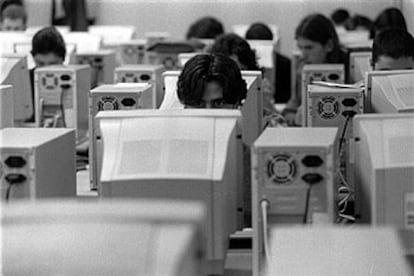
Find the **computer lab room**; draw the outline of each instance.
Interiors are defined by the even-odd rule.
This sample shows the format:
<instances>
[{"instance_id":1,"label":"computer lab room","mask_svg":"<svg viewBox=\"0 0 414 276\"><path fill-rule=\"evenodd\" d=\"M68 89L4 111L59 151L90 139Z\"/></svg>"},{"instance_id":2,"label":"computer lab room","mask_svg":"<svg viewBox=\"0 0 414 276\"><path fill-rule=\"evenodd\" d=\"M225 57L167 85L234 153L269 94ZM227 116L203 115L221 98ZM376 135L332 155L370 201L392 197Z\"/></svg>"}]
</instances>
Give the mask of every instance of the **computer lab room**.
<instances>
[{"instance_id":1,"label":"computer lab room","mask_svg":"<svg viewBox=\"0 0 414 276\"><path fill-rule=\"evenodd\" d=\"M51 275L236 276L367 276L414 276L414 0L261 0L0 0L0 275Z\"/></svg>"}]
</instances>

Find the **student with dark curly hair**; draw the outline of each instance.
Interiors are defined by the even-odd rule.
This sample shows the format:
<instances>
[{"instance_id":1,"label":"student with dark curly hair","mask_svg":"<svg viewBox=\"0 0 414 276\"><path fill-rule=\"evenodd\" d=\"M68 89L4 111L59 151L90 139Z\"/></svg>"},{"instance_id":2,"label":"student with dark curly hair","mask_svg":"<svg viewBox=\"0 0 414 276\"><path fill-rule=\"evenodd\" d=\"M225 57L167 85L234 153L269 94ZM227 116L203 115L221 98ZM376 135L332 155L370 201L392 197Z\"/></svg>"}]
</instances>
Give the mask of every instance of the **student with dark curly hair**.
<instances>
[{"instance_id":1,"label":"student with dark curly hair","mask_svg":"<svg viewBox=\"0 0 414 276\"><path fill-rule=\"evenodd\" d=\"M374 70L395 70L414 69L414 39L412 35L404 29L398 28L390 28L384 30L377 34L373 42L372 55L372 65Z\"/></svg>"},{"instance_id":2,"label":"student with dark curly hair","mask_svg":"<svg viewBox=\"0 0 414 276\"><path fill-rule=\"evenodd\" d=\"M178 79L177 86L177 92L179 100L187 108L238 108L246 97L247 92L246 83L242 78L240 70L235 61L223 55L215 54L201 54L193 57L186 63Z\"/></svg>"}]
</instances>

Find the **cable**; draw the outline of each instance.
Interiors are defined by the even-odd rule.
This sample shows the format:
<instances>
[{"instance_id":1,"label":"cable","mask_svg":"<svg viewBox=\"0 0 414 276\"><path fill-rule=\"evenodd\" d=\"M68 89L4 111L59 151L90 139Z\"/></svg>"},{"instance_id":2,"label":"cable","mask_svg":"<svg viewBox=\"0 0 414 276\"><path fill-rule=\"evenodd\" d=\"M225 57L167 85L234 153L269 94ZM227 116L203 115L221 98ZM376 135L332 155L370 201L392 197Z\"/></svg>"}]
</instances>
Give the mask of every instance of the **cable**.
<instances>
[{"instance_id":1,"label":"cable","mask_svg":"<svg viewBox=\"0 0 414 276\"><path fill-rule=\"evenodd\" d=\"M345 140L345 135L348 124L352 116L347 114L346 119L341 136L340 140L339 141L338 153L340 157L341 155L343 141Z\"/></svg>"},{"instance_id":2,"label":"cable","mask_svg":"<svg viewBox=\"0 0 414 276\"><path fill-rule=\"evenodd\" d=\"M63 99L64 101L64 94L66 90L67 89L63 88L62 89L60 96L60 108L61 112L62 126L64 128L66 128L66 124L65 113Z\"/></svg>"},{"instance_id":3,"label":"cable","mask_svg":"<svg viewBox=\"0 0 414 276\"><path fill-rule=\"evenodd\" d=\"M7 188L5 197L6 201L9 201L11 190L12 184L9 184Z\"/></svg>"},{"instance_id":4,"label":"cable","mask_svg":"<svg viewBox=\"0 0 414 276\"><path fill-rule=\"evenodd\" d=\"M263 199L260 204L261 208L262 217L262 221L263 225L262 224L263 232L263 240L265 255L266 261L270 266L271 262L269 247L269 244L267 232L267 209L269 205L269 202L265 199Z\"/></svg>"},{"instance_id":5,"label":"cable","mask_svg":"<svg viewBox=\"0 0 414 276\"><path fill-rule=\"evenodd\" d=\"M303 217L303 224L306 224L307 223L307 219L309 210L310 197L311 191L311 185L308 185L307 190L305 206L304 216Z\"/></svg>"}]
</instances>

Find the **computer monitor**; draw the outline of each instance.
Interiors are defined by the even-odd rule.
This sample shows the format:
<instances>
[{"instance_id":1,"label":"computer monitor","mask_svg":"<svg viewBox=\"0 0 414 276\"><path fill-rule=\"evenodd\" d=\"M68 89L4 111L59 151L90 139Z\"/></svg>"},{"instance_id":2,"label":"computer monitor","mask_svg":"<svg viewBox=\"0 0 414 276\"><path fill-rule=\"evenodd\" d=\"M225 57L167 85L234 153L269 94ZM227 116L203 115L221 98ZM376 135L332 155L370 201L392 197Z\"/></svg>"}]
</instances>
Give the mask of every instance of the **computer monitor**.
<instances>
[{"instance_id":1,"label":"computer monitor","mask_svg":"<svg viewBox=\"0 0 414 276\"><path fill-rule=\"evenodd\" d=\"M0 53L3 54L7 54L14 53L14 44L17 43L31 43L31 36L28 35L24 32L18 31L12 32L14 31L1 31L0 34Z\"/></svg>"},{"instance_id":2,"label":"computer monitor","mask_svg":"<svg viewBox=\"0 0 414 276\"><path fill-rule=\"evenodd\" d=\"M185 63L193 57L200 54L199 52L195 52L191 53L179 53L178 56L179 65L182 69L184 67Z\"/></svg>"},{"instance_id":3,"label":"computer monitor","mask_svg":"<svg viewBox=\"0 0 414 276\"><path fill-rule=\"evenodd\" d=\"M110 111L99 112L96 118L99 124L103 139L103 157L98 194L104 200L108 198L132 198L183 199L202 200L207 209L207 218L205 222L207 235L207 259L214 275L223 273L224 265L230 234L236 231L237 215L237 200L243 172L239 170L242 151L241 144L238 140L237 122L241 115L239 110L186 109L184 110L134 110L122 112Z\"/></svg>"},{"instance_id":4,"label":"computer monitor","mask_svg":"<svg viewBox=\"0 0 414 276\"><path fill-rule=\"evenodd\" d=\"M86 64L90 65L91 69L91 88L104 84L114 84L114 71L117 65L116 60L116 55L115 50L103 49L98 51L77 53L76 52L73 64Z\"/></svg>"},{"instance_id":5,"label":"computer monitor","mask_svg":"<svg viewBox=\"0 0 414 276\"><path fill-rule=\"evenodd\" d=\"M373 77L372 81L371 98L371 110L375 113L391 113L414 112L414 70L409 74L404 74L380 76Z\"/></svg>"},{"instance_id":6,"label":"computer monitor","mask_svg":"<svg viewBox=\"0 0 414 276\"><path fill-rule=\"evenodd\" d=\"M87 139L88 125L88 93L91 84L90 79L90 65L71 65L57 65L47 66L35 69L34 75L35 95L35 124L39 127L67 127L76 129L77 142L81 143Z\"/></svg>"},{"instance_id":7,"label":"computer monitor","mask_svg":"<svg viewBox=\"0 0 414 276\"><path fill-rule=\"evenodd\" d=\"M372 107L373 79L375 77L394 75L407 74L414 74L414 70L389 70L385 71L370 71L365 73L365 78L364 97L365 113L373 113Z\"/></svg>"},{"instance_id":8,"label":"computer monitor","mask_svg":"<svg viewBox=\"0 0 414 276\"><path fill-rule=\"evenodd\" d=\"M402 242L408 254L414 255L414 236L413 219L414 211L412 207L414 202L414 150L414 114L402 114L369 114L359 115L354 118L354 137L355 187L355 201L356 213L360 218L357 222L370 224L374 226L380 226L385 225L394 227L398 229Z\"/></svg>"},{"instance_id":9,"label":"computer monitor","mask_svg":"<svg viewBox=\"0 0 414 276\"><path fill-rule=\"evenodd\" d=\"M246 81L248 93L241 109L242 115L242 126L243 132L242 137L243 141L246 145L250 146L262 131L264 125L263 118L263 96L261 88L261 81L262 77L260 71L242 71L242 78ZM180 103L177 94L177 82L181 71L167 71L163 73L165 89L164 87L165 94L164 99L159 109L183 109L184 105Z\"/></svg>"},{"instance_id":10,"label":"computer monitor","mask_svg":"<svg viewBox=\"0 0 414 276\"><path fill-rule=\"evenodd\" d=\"M130 41L135 35L136 31L136 27L131 25L92 25L88 27L88 33L102 37L102 46L105 48L113 48L119 45L124 42Z\"/></svg>"},{"instance_id":11,"label":"computer monitor","mask_svg":"<svg viewBox=\"0 0 414 276\"><path fill-rule=\"evenodd\" d=\"M101 48L102 44L102 37L98 35L89 33L87 32L70 32L62 34L65 43L69 43L77 45L76 46L76 53L90 52L94 52L99 50Z\"/></svg>"},{"instance_id":12,"label":"computer monitor","mask_svg":"<svg viewBox=\"0 0 414 276\"><path fill-rule=\"evenodd\" d=\"M313 83L315 81L320 81L336 83L345 83L345 68L343 64L304 64L301 77L301 92L302 106L304 107L308 106L308 85ZM308 116L306 108L302 108L302 126L306 126L308 120Z\"/></svg>"},{"instance_id":13,"label":"computer monitor","mask_svg":"<svg viewBox=\"0 0 414 276\"><path fill-rule=\"evenodd\" d=\"M364 80L366 71L367 72L372 71L371 59L372 55L371 51L354 51L356 52L351 52L349 55L349 66L348 70L349 78L347 78L349 83L355 83Z\"/></svg>"},{"instance_id":14,"label":"computer monitor","mask_svg":"<svg viewBox=\"0 0 414 276\"><path fill-rule=\"evenodd\" d=\"M13 89L12 85L0 85L0 129L6 128L9 127L13 127L14 123L14 113L13 109L14 105L13 98Z\"/></svg>"},{"instance_id":15,"label":"computer monitor","mask_svg":"<svg viewBox=\"0 0 414 276\"><path fill-rule=\"evenodd\" d=\"M14 201L18 199L29 199L31 200L52 197L76 197L75 136L75 131L71 129L18 128L5 128L0 131L0 151L1 155L0 162L3 177L0 178L1 188L1 201Z\"/></svg>"},{"instance_id":16,"label":"computer monitor","mask_svg":"<svg viewBox=\"0 0 414 276\"><path fill-rule=\"evenodd\" d=\"M336 226L324 227L275 227L270 230L269 249L270 253L268 259L266 272L260 275L268 276L273 275L289 275L293 276L312 275L376 275L380 276L397 275L412 276L412 272L403 256L403 252L395 230L388 227L368 228L355 225L351 227Z\"/></svg>"},{"instance_id":17,"label":"computer monitor","mask_svg":"<svg viewBox=\"0 0 414 276\"><path fill-rule=\"evenodd\" d=\"M106 201L79 200L46 200L39 202L21 202L13 204L3 204L1 213L2 227L2 272L7 275L137 275L155 275L180 276L207 275L203 269L205 247L204 220L206 213L203 204L193 201L164 201L145 199L139 200Z\"/></svg>"},{"instance_id":18,"label":"computer monitor","mask_svg":"<svg viewBox=\"0 0 414 276\"><path fill-rule=\"evenodd\" d=\"M293 224L331 224L336 221L337 214L336 193L337 189L335 181L335 176L338 165L336 147L337 143L338 129L333 127L315 128L266 128L252 146L251 168L252 172L252 212L253 246L252 250L253 262L253 275L258 275L261 268L264 254L264 239L267 232L263 225L267 221L270 225Z\"/></svg>"},{"instance_id":19,"label":"computer monitor","mask_svg":"<svg viewBox=\"0 0 414 276\"><path fill-rule=\"evenodd\" d=\"M356 45L361 46L372 46L372 41L370 38L370 32L366 30L356 30L352 31L349 31L342 33L338 36L340 44L346 48L355 47Z\"/></svg>"},{"instance_id":20,"label":"computer monitor","mask_svg":"<svg viewBox=\"0 0 414 276\"><path fill-rule=\"evenodd\" d=\"M28 68L31 69L35 67L35 63L33 57L31 53L32 48L32 44L31 41L29 42L16 42L13 47L14 53L20 54L24 54L27 56ZM76 44L72 43L65 43L66 50L66 54L64 62L65 66L66 65L74 61L74 56L76 52Z\"/></svg>"},{"instance_id":21,"label":"computer monitor","mask_svg":"<svg viewBox=\"0 0 414 276\"><path fill-rule=\"evenodd\" d=\"M0 75L0 84L5 85L12 85L13 87L14 115L15 125L20 125L32 116L34 111L32 93L30 80L29 71L27 67L27 61L25 55L15 54L2 54L0 57L1 74Z\"/></svg>"}]
</instances>

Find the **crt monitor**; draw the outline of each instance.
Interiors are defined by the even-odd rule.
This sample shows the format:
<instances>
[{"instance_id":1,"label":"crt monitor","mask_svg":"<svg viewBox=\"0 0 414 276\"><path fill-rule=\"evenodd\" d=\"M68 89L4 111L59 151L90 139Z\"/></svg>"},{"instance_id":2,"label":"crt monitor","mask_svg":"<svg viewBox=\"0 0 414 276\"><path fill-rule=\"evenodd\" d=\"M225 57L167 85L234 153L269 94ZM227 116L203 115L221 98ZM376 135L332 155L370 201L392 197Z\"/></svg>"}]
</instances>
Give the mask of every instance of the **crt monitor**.
<instances>
[{"instance_id":1,"label":"crt monitor","mask_svg":"<svg viewBox=\"0 0 414 276\"><path fill-rule=\"evenodd\" d=\"M145 110L141 109L121 112L113 111L99 112L96 118L99 124L103 142L102 168L98 185L98 194L102 200L110 198L127 198L190 199L203 201L207 208L207 218L205 222L207 233L207 258L213 270L222 273L230 235L237 230L237 208L242 172L239 167L242 151L241 144L238 140L237 122L240 118L240 111L236 110L191 109L181 110Z\"/></svg>"},{"instance_id":2,"label":"crt monitor","mask_svg":"<svg viewBox=\"0 0 414 276\"><path fill-rule=\"evenodd\" d=\"M414 74L414 70L393 70L381 71L377 71L373 70L375 71L370 71L365 73L364 84L365 85L364 90L364 112L367 113L374 113L372 105L373 81L373 79L376 77L388 76L393 75L410 74Z\"/></svg>"},{"instance_id":3,"label":"crt monitor","mask_svg":"<svg viewBox=\"0 0 414 276\"><path fill-rule=\"evenodd\" d=\"M358 82L364 80L365 74L367 72L372 71L371 61L371 57L372 55L371 51L355 51L349 53L349 59L348 78L349 82L352 83Z\"/></svg>"},{"instance_id":4,"label":"crt monitor","mask_svg":"<svg viewBox=\"0 0 414 276\"><path fill-rule=\"evenodd\" d=\"M360 218L357 222L376 226L387 225L397 228L407 253L414 255L414 208L414 150L414 113L402 113L400 114L369 114L357 115L354 119L354 137L355 141L353 146L355 154L354 158L355 174L355 212Z\"/></svg>"},{"instance_id":5,"label":"crt monitor","mask_svg":"<svg viewBox=\"0 0 414 276\"><path fill-rule=\"evenodd\" d=\"M289 275L293 276L312 275L326 276L331 275L376 275L380 276L395 275L407 276L413 274L403 256L403 252L394 228L386 227L372 228L353 225L352 227L341 226L319 227L275 227L270 229L269 246L269 256L267 264L267 271L262 275L266 276L277 275Z\"/></svg>"},{"instance_id":6,"label":"crt monitor","mask_svg":"<svg viewBox=\"0 0 414 276\"><path fill-rule=\"evenodd\" d=\"M130 41L134 36L136 32L136 27L131 25L93 25L88 27L88 33L102 37L102 41L103 47L112 47L117 46L124 42Z\"/></svg>"},{"instance_id":7,"label":"crt monitor","mask_svg":"<svg viewBox=\"0 0 414 276\"><path fill-rule=\"evenodd\" d=\"M89 201L79 200L47 200L40 202L24 202L2 205L1 219L2 223L2 272L6 275L158 275L179 276L206 275L202 269L205 236L202 224L205 216L205 209L199 202L189 201L161 201L144 199L140 201Z\"/></svg>"},{"instance_id":8,"label":"crt monitor","mask_svg":"<svg viewBox=\"0 0 414 276\"><path fill-rule=\"evenodd\" d=\"M8 127L13 127L14 123L14 113L13 109L14 105L13 100L13 87L10 85L0 85L0 129L2 129Z\"/></svg>"},{"instance_id":9,"label":"crt monitor","mask_svg":"<svg viewBox=\"0 0 414 276\"><path fill-rule=\"evenodd\" d=\"M33 97L31 87L29 72L25 55L15 54L2 54L0 57L0 84L5 85L13 85L14 117L16 125L23 124L26 120L31 118L33 114Z\"/></svg>"},{"instance_id":10,"label":"crt monitor","mask_svg":"<svg viewBox=\"0 0 414 276\"><path fill-rule=\"evenodd\" d=\"M377 76L372 79L371 104L372 111L375 113L391 113L410 112L414 112L414 71L410 74L403 74L383 76Z\"/></svg>"}]
</instances>

